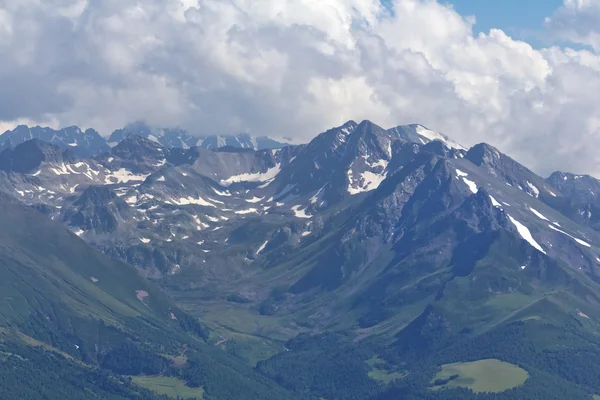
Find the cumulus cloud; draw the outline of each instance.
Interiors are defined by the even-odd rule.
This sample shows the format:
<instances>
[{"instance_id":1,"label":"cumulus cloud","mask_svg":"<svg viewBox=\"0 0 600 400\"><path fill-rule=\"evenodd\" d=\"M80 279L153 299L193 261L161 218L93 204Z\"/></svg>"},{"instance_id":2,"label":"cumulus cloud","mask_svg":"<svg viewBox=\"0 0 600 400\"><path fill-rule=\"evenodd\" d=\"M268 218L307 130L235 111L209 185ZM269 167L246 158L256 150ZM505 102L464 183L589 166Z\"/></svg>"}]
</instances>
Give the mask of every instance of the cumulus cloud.
<instances>
[{"instance_id":1,"label":"cumulus cloud","mask_svg":"<svg viewBox=\"0 0 600 400\"><path fill-rule=\"evenodd\" d=\"M597 52L600 48L600 27L598 23L600 20L600 2L596 0L564 0L564 5L557 10L551 17L547 17L545 21L546 25L550 28L555 37L572 42L590 46Z\"/></svg>"},{"instance_id":2,"label":"cumulus cloud","mask_svg":"<svg viewBox=\"0 0 600 400\"><path fill-rule=\"evenodd\" d=\"M590 51L556 47L537 49L496 29L480 35L473 32L473 18L459 15L451 6L431 0L394 0L384 8L378 0L144 0L4 0L0 9L0 52L6 56L0 66L0 127L15 121L50 121L56 125L77 125L99 129L104 134L133 120L142 119L159 126L181 126L199 134L244 131L305 141L322 131L351 119L370 119L384 127L416 122L447 134L465 145L488 141L543 175L557 169L600 175L598 147L600 143L600 63L597 27L600 20L600 0L567 0L546 22L548 33L559 39L590 46Z\"/></svg>"}]
</instances>

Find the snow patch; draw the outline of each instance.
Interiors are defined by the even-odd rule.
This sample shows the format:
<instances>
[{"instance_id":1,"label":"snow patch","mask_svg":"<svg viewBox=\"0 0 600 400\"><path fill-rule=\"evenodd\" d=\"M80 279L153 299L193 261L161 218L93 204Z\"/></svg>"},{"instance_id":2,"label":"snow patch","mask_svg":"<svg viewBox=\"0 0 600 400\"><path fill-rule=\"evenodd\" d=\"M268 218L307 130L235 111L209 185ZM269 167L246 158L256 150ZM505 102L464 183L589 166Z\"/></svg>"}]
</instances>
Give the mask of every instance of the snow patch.
<instances>
[{"instance_id":1,"label":"snow patch","mask_svg":"<svg viewBox=\"0 0 600 400\"><path fill-rule=\"evenodd\" d=\"M207 199L211 202L220 204L224 205L225 203L221 201L214 199L210 197L207 197Z\"/></svg>"},{"instance_id":2,"label":"snow patch","mask_svg":"<svg viewBox=\"0 0 600 400\"><path fill-rule=\"evenodd\" d=\"M537 198L539 197L539 193L540 193L538 188L534 185L528 181L527 180L527 185L531 190L533 192L533 196Z\"/></svg>"},{"instance_id":3,"label":"snow patch","mask_svg":"<svg viewBox=\"0 0 600 400\"><path fill-rule=\"evenodd\" d=\"M256 254L260 254L265 248L267 245L269 241L268 240L264 242L259 248L256 253Z\"/></svg>"},{"instance_id":4,"label":"snow patch","mask_svg":"<svg viewBox=\"0 0 600 400\"><path fill-rule=\"evenodd\" d=\"M579 316L586 319L590 319L590 317L582 312L580 311L578 311L578 316Z\"/></svg>"},{"instance_id":5,"label":"snow patch","mask_svg":"<svg viewBox=\"0 0 600 400\"><path fill-rule=\"evenodd\" d=\"M140 238L140 241L145 244L151 243L150 242L151 240L147 238L142 238L144 237Z\"/></svg>"},{"instance_id":6,"label":"snow patch","mask_svg":"<svg viewBox=\"0 0 600 400\"><path fill-rule=\"evenodd\" d=\"M262 189L263 189L269 186L274 180L275 179L269 179L271 180L267 180L264 184L257 186L257 188Z\"/></svg>"},{"instance_id":7,"label":"snow patch","mask_svg":"<svg viewBox=\"0 0 600 400\"><path fill-rule=\"evenodd\" d=\"M444 143L447 147L462 150L467 150L463 146L457 143L450 140L439 133L428 129L423 126L419 125L416 128L416 133L421 136L431 141L438 140Z\"/></svg>"},{"instance_id":8,"label":"snow patch","mask_svg":"<svg viewBox=\"0 0 600 400\"><path fill-rule=\"evenodd\" d=\"M323 197L322 193L325 188L326 185L325 185L319 189L316 194L311 197L310 199L310 203L313 204L319 202L319 206L322 206L324 203L324 201L322 201L322 197Z\"/></svg>"},{"instance_id":9,"label":"snow patch","mask_svg":"<svg viewBox=\"0 0 600 400\"><path fill-rule=\"evenodd\" d=\"M227 191L222 192L214 188L212 188L215 193L216 194L223 197L227 197L232 196L230 195L232 194Z\"/></svg>"},{"instance_id":10,"label":"snow patch","mask_svg":"<svg viewBox=\"0 0 600 400\"><path fill-rule=\"evenodd\" d=\"M105 176L105 184L123 183L127 183L131 181L143 181L151 174L135 174L124 168L119 169Z\"/></svg>"},{"instance_id":11,"label":"snow patch","mask_svg":"<svg viewBox=\"0 0 600 400\"><path fill-rule=\"evenodd\" d=\"M68 175L71 173L66 167L64 163L61 164L54 168L50 168L48 169L57 175Z\"/></svg>"},{"instance_id":12,"label":"snow patch","mask_svg":"<svg viewBox=\"0 0 600 400\"><path fill-rule=\"evenodd\" d=\"M352 195L370 191L377 189L383 180L385 180L387 173L386 169L388 164L387 160L380 160L375 164L369 166L374 167L381 167L383 171L381 173L377 173L370 171L361 172L357 181L353 180L353 174L351 168L348 169L347 174L349 181L349 185L347 189L348 193Z\"/></svg>"},{"instance_id":13,"label":"snow patch","mask_svg":"<svg viewBox=\"0 0 600 400\"><path fill-rule=\"evenodd\" d=\"M294 213L296 218L311 218L313 217L305 213L305 210L300 210L301 205L297 205L292 207L291 208L291 209Z\"/></svg>"},{"instance_id":14,"label":"snow patch","mask_svg":"<svg viewBox=\"0 0 600 400\"><path fill-rule=\"evenodd\" d=\"M233 213L243 215L253 213L258 213L258 210L254 208L250 208L245 210L239 210Z\"/></svg>"},{"instance_id":15,"label":"snow patch","mask_svg":"<svg viewBox=\"0 0 600 400\"><path fill-rule=\"evenodd\" d=\"M464 177L468 176L468 173L466 173L458 169L456 169L456 172L459 177Z\"/></svg>"},{"instance_id":16,"label":"snow patch","mask_svg":"<svg viewBox=\"0 0 600 400\"><path fill-rule=\"evenodd\" d=\"M253 203L257 203L263 200L264 198L265 197L259 198L255 196L251 199L245 199L246 202Z\"/></svg>"},{"instance_id":17,"label":"snow patch","mask_svg":"<svg viewBox=\"0 0 600 400\"><path fill-rule=\"evenodd\" d=\"M207 224L202 222L198 216L194 215L192 215L192 217L194 221L199 227L203 227L206 228L211 227ZM200 228L197 229L200 230Z\"/></svg>"},{"instance_id":18,"label":"snow patch","mask_svg":"<svg viewBox=\"0 0 600 400\"><path fill-rule=\"evenodd\" d=\"M522 238L539 251L545 254L547 254L546 253L540 245L535 241L527 227L518 221L513 218L512 216L508 215L510 221L514 224Z\"/></svg>"},{"instance_id":19,"label":"snow patch","mask_svg":"<svg viewBox=\"0 0 600 400\"><path fill-rule=\"evenodd\" d=\"M136 203L137 202L137 198L136 194L125 199L126 202L131 205Z\"/></svg>"},{"instance_id":20,"label":"snow patch","mask_svg":"<svg viewBox=\"0 0 600 400\"><path fill-rule=\"evenodd\" d=\"M475 194L478 191L477 186L473 181L466 179L468 178L463 177L462 179L469 188L471 192Z\"/></svg>"},{"instance_id":21,"label":"snow patch","mask_svg":"<svg viewBox=\"0 0 600 400\"><path fill-rule=\"evenodd\" d=\"M149 135L148 138L149 140L154 142L160 144L160 141L153 135Z\"/></svg>"},{"instance_id":22,"label":"snow patch","mask_svg":"<svg viewBox=\"0 0 600 400\"><path fill-rule=\"evenodd\" d=\"M217 208L214 204L208 202L200 197L196 198L191 197L193 196L189 196L185 198L174 199L170 200L174 203L178 205L198 205Z\"/></svg>"},{"instance_id":23,"label":"snow patch","mask_svg":"<svg viewBox=\"0 0 600 400\"><path fill-rule=\"evenodd\" d=\"M223 186L229 186L234 183L245 182L263 182L275 178L281 170L281 166L278 162L274 167L269 169L263 173L248 173L232 176L224 180L221 180L220 183Z\"/></svg>"},{"instance_id":24,"label":"snow patch","mask_svg":"<svg viewBox=\"0 0 600 400\"><path fill-rule=\"evenodd\" d=\"M546 221L550 222L548 218L547 218L539 212L536 210L530 207L529 210L539 218L545 221Z\"/></svg>"},{"instance_id":25,"label":"snow patch","mask_svg":"<svg viewBox=\"0 0 600 400\"><path fill-rule=\"evenodd\" d=\"M501 208L501 204L492 196L491 195L489 196L493 206L496 207Z\"/></svg>"},{"instance_id":26,"label":"snow patch","mask_svg":"<svg viewBox=\"0 0 600 400\"><path fill-rule=\"evenodd\" d=\"M571 238L581 245L589 248L592 246L588 243L569 234L555 227L555 226L551 224L547 225L553 230L563 234L570 237Z\"/></svg>"}]
</instances>

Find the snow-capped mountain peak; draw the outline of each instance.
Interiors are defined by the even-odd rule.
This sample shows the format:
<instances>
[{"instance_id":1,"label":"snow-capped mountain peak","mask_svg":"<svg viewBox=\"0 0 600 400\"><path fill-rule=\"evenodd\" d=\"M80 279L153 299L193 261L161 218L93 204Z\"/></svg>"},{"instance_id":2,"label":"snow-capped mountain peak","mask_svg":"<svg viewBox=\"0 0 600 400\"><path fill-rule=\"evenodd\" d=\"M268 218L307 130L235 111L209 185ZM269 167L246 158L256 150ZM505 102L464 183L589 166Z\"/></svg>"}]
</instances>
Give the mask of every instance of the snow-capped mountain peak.
<instances>
[{"instance_id":1,"label":"snow-capped mountain peak","mask_svg":"<svg viewBox=\"0 0 600 400\"><path fill-rule=\"evenodd\" d=\"M390 129L388 131L396 135L405 140L422 144L426 144L434 140L440 141L445 144L449 148L459 150L467 150L466 148L451 139L445 135L435 131L431 130L424 126L419 124L410 124L408 125L400 125Z\"/></svg>"}]
</instances>

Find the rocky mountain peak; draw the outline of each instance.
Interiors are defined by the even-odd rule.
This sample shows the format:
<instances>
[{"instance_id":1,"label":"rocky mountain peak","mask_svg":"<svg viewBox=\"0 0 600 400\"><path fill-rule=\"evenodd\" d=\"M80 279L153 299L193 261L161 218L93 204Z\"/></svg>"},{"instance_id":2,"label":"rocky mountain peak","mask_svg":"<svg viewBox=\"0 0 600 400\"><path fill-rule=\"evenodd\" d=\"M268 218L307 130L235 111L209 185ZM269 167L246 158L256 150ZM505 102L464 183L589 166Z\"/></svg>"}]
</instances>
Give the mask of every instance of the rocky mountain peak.
<instances>
[{"instance_id":1,"label":"rocky mountain peak","mask_svg":"<svg viewBox=\"0 0 600 400\"><path fill-rule=\"evenodd\" d=\"M129 136L112 149L111 154L116 157L127 159L143 160L148 158L155 159L162 159L165 155L165 149L159 144L153 141L138 135Z\"/></svg>"},{"instance_id":2,"label":"rocky mountain peak","mask_svg":"<svg viewBox=\"0 0 600 400\"><path fill-rule=\"evenodd\" d=\"M72 151L66 150L61 150L58 146L36 139L32 139L18 145L13 149L5 149L0 155L0 169L9 172L28 173L33 172L43 163L59 164L65 161L70 162L75 159L75 155Z\"/></svg>"},{"instance_id":3,"label":"rocky mountain peak","mask_svg":"<svg viewBox=\"0 0 600 400\"><path fill-rule=\"evenodd\" d=\"M454 213L456 218L466 222L475 232L489 231L495 231L499 229L508 227L507 223L508 219L502 209L494 205L491 199L489 192L481 186L476 193L470 196L458 207Z\"/></svg>"},{"instance_id":4,"label":"rocky mountain peak","mask_svg":"<svg viewBox=\"0 0 600 400\"><path fill-rule=\"evenodd\" d=\"M82 131L78 126L70 126L62 129L56 130L47 127L43 128L39 126L31 127L20 125L11 131L7 131L0 136L1 147L4 148L16 146L31 139L36 139L59 146L62 149L71 149L78 157L89 157L98 155L109 150L109 147L104 139L94 129L89 129Z\"/></svg>"},{"instance_id":5,"label":"rocky mountain peak","mask_svg":"<svg viewBox=\"0 0 600 400\"><path fill-rule=\"evenodd\" d=\"M479 166L484 165L496 166L500 163L503 156L496 148L486 143L480 143L475 145L469 149L465 156L469 160L475 164Z\"/></svg>"}]
</instances>

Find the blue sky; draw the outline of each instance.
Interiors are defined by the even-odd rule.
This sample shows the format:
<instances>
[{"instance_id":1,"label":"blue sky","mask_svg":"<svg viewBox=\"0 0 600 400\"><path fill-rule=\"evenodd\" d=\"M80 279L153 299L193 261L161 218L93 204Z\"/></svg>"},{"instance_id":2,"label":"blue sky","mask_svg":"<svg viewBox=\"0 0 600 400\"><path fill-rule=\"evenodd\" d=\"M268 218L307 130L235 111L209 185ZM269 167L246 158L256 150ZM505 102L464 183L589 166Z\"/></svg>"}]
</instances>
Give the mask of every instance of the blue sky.
<instances>
[{"instance_id":1,"label":"blue sky","mask_svg":"<svg viewBox=\"0 0 600 400\"><path fill-rule=\"evenodd\" d=\"M483 32L488 33L491 28L499 28L515 39L525 40L535 47L542 47L549 44L544 39L544 18L552 15L554 11L563 5L563 0L437 0L443 4L452 4L459 14L466 16L476 16L476 23L473 29L475 33ZM391 0L380 0L385 4Z\"/></svg>"},{"instance_id":2,"label":"blue sky","mask_svg":"<svg viewBox=\"0 0 600 400\"><path fill-rule=\"evenodd\" d=\"M441 3L448 3L453 5L455 9L462 15L475 15L477 23L473 29L477 32L487 32L492 28L500 28L508 34L515 38L526 39L530 42L538 42L534 31L540 32L543 28L544 17L551 16L553 12L563 4L563 0L454 0L446 1L442 0Z\"/></svg>"}]
</instances>

